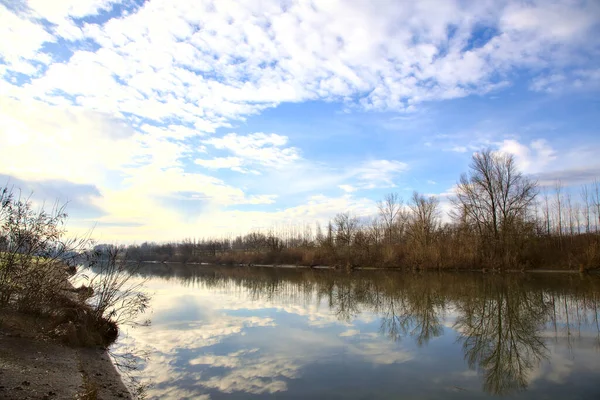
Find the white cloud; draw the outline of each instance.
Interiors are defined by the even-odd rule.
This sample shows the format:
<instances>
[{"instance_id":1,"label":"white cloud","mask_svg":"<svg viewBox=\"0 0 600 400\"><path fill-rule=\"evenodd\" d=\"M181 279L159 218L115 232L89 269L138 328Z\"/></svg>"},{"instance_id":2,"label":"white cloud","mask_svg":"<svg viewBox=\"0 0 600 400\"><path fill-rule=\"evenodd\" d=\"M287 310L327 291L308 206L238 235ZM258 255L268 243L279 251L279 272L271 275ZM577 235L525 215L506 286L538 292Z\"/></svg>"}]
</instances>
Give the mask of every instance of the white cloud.
<instances>
[{"instance_id":1,"label":"white cloud","mask_svg":"<svg viewBox=\"0 0 600 400\"><path fill-rule=\"evenodd\" d=\"M106 112L117 109L155 120L163 120L168 116L192 123L227 123L223 118L239 118L285 101L301 101L311 99L346 99L359 94L364 107L378 109L405 109L425 100L452 98L492 90L500 83L497 74L515 67L543 67L551 63L584 63L577 55L587 52L586 35L595 27L597 6L592 2L574 6L561 2L545 2L524 6L519 3L467 2L380 3L331 1L310 7L305 2L291 2L283 6L274 1L257 3L249 1L194 4L184 1L158 1L147 2L132 14L110 20L103 25L85 24L82 33L102 46L95 52L77 51L66 64L53 64L44 77L31 85L38 94L52 96L55 89L62 89L71 96L90 85L77 77L84 71L93 71L103 84L86 93L86 105ZM72 17L92 15L110 8L112 1L62 1L55 6L40 0L30 4L34 14L62 25ZM481 26L498 29L489 42L474 45L479 38L474 30ZM114 75L129 88L123 91L107 77ZM27 51L38 49L41 41L52 41L47 37L39 37ZM74 84L69 84L59 77L72 75ZM448 36L448 26L454 27L453 36Z\"/></svg>"},{"instance_id":2,"label":"white cloud","mask_svg":"<svg viewBox=\"0 0 600 400\"><path fill-rule=\"evenodd\" d=\"M454 146L448 150L459 153L466 153L468 150L469 149L465 146Z\"/></svg>"},{"instance_id":3,"label":"white cloud","mask_svg":"<svg viewBox=\"0 0 600 400\"><path fill-rule=\"evenodd\" d=\"M560 94L567 91L588 91L597 90L600 85L600 69L596 68L590 69L578 69L573 71L563 72L556 72L538 76L532 79L530 89L534 91L556 94Z\"/></svg>"},{"instance_id":4,"label":"white cloud","mask_svg":"<svg viewBox=\"0 0 600 400\"><path fill-rule=\"evenodd\" d=\"M113 4L121 2L118 0L88 0L84 1L78 0L54 0L51 4L47 1L43 0L27 0L27 7L41 18L46 19L54 23L59 23L68 18L80 18L91 15L95 15L102 10L108 10Z\"/></svg>"},{"instance_id":5,"label":"white cloud","mask_svg":"<svg viewBox=\"0 0 600 400\"><path fill-rule=\"evenodd\" d=\"M546 140L539 139L531 142L529 146L522 144L516 140L504 140L499 147L498 151L513 155L515 158L518 168L525 173L531 174L545 170L547 166L556 161L557 156L556 152L549 144Z\"/></svg>"},{"instance_id":6,"label":"white cloud","mask_svg":"<svg viewBox=\"0 0 600 400\"><path fill-rule=\"evenodd\" d=\"M138 134L128 126L109 116L79 108L52 107L38 101L18 101L0 96L0 146L3 150L3 155L0 159L0 171L24 179L34 180L53 179L62 179L77 183L101 183L106 181L105 174L112 170L118 170L135 161L137 156L142 156L141 152L136 153Z\"/></svg>"},{"instance_id":7,"label":"white cloud","mask_svg":"<svg viewBox=\"0 0 600 400\"><path fill-rule=\"evenodd\" d=\"M364 163L359 167L352 171L352 175L361 183L361 187L366 189L375 188L380 188L395 187L394 179L398 176L397 175L408 170L408 166L406 163L395 160L372 160Z\"/></svg>"},{"instance_id":8,"label":"white cloud","mask_svg":"<svg viewBox=\"0 0 600 400\"><path fill-rule=\"evenodd\" d=\"M355 336L360 334L360 331L355 329L349 329L339 334L340 337L348 337Z\"/></svg>"},{"instance_id":9,"label":"white cloud","mask_svg":"<svg viewBox=\"0 0 600 400\"><path fill-rule=\"evenodd\" d=\"M349 194L357 190L394 187L408 164L376 155L369 160L353 158L351 166L312 162L296 141L278 133L233 134L233 124L281 103L315 100L346 102L347 109L413 111L423 102L487 93L511 84L517 70L548 73L531 81L531 90L548 91L557 87L588 87L599 82L597 67L590 62L597 48L598 5L594 2L537 1L526 4L514 1L369 2L365 1L289 2L153 0L141 3L131 13L109 14L118 0L33 0L0 6L0 89L5 97L0 100L0 147L10 149L0 161L0 172L26 179L63 179L77 183L98 184L102 195L97 205L109 214L99 222L145 223L147 235L173 232L161 218L181 222L181 215L157 196L202 205L204 213L219 211L219 206L273 203L278 195L316 194L337 187ZM331 205L364 211L370 207L369 201L341 196L273 213L226 214L224 221L237 217L235 227L256 225L258 217L270 222L300 215L324 215ZM551 157L532 143L527 150L506 142L503 149L517 153L521 164L534 171ZM212 175L224 169L253 174L247 185L233 185ZM201 224L222 231L222 223L209 215ZM193 232L196 215L186 219L180 232ZM133 231L112 229L131 238ZM472 148L457 146L452 150L466 152ZM231 131L211 137L219 128Z\"/></svg>"},{"instance_id":10,"label":"white cloud","mask_svg":"<svg viewBox=\"0 0 600 400\"><path fill-rule=\"evenodd\" d=\"M242 164L257 164L265 167L276 168L289 164L300 159L299 150L293 147L284 147L288 141L288 137L275 134L267 134L259 132L247 135L239 135L235 133L229 133L222 137L215 137L204 141L205 144L210 145L219 150L229 151L237 157L220 158L213 160L196 160L197 164L215 168L224 168L223 163L235 164L231 166L240 169Z\"/></svg>"},{"instance_id":11,"label":"white cloud","mask_svg":"<svg viewBox=\"0 0 600 400\"><path fill-rule=\"evenodd\" d=\"M37 69L28 61L32 59L48 59L39 54L39 50L44 42L52 41L53 37L41 26L29 18L23 18L9 11L4 5L0 3L0 36L2 39L0 42L0 60L7 64L11 70L29 75L37 75Z\"/></svg>"},{"instance_id":12,"label":"white cloud","mask_svg":"<svg viewBox=\"0 0 600 400\"><path fill-rule=\"evenodd\" d=\"M220 157L216 158L207 160L200 159L196 159L195 162L197 164L210 169L229 169L240 172L247 172L241 167L243 163L241 158L237 157Z\"/></svg>"},{"instance_id":13,"label":"white cloud","mask_svg":"<svg viewBox=\"0 0 600 400\"><path fill-rule=\"evenodd\" d=\"M528 142L515 135L507 136L508 138L499 141L481 140L472 141L465 146L468 151L475 152L483 148L490 148L503 153L512 155L515 159L518 170L535 178L540 186L553 186L558 179L566 186L586 184L591 182L600 175L600 162L595 155L600 150L597 144L591 143L584 145L570 144L566 145L560 140L549 141L541 138L534 139ZM445 197L453 194L454 186L438 196Z\"/></svg>"},{"instance_id":14,"label":"white cloud","mask_svg":"<svg viewBox=\"0 0 600 400\"><path fill-rule=\"evenodd\" d=\"M338 185L339 188L343 190L343 191L347 193L351 193L359 189L351 185L343 184L345 185Z\"/></svg>"},{"instance_id":15,"label":"white cloud","mask_svg":"<svg viewBox=\"0 0 600 400\"><path fill-rule=\"evenodd\" d=\"M273 203L274 195L247 195L240 189L228 185L221 180L204 174L187 172L182 168L181 159L189 150L185 144L171 141L161 135L138 133L118 119L80 108L53 106L37 101L21 101L0 97L0 147L5 150L0 160L0 171L20 179L37 181L58 179L80 184L94 184L100 187L102 195L92 200L95 206L106 211L107 215L96 220L103 223L116 221L154 225L156 230L181 219L178 213L161 205L156 197L171 198L185 195L188 200L220 205L237 204L258 204Z\"/></svg>"}]
</instances>

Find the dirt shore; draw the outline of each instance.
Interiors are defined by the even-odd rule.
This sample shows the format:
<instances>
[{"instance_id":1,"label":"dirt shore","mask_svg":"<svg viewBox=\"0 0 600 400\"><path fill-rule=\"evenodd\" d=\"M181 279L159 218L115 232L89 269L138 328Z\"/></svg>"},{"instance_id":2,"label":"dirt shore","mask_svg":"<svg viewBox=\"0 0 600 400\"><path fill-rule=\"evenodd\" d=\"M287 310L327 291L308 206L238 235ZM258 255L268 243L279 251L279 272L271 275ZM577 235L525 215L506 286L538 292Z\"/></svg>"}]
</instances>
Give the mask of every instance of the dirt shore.
<instances>
[{"instance_id":1,"label":"dirt shore","mask_svg":"<svg viewBox=\"0 0 600 400\"><path fill-rule=\"evenodd\" d=\"M0 399L14 400L29 399L130 399L131 396L105 350L97 348L73 348L56 341L44 328L44 322L29 316L13 313L1 312L0 317Z\"/></svg>"}]
</instances>

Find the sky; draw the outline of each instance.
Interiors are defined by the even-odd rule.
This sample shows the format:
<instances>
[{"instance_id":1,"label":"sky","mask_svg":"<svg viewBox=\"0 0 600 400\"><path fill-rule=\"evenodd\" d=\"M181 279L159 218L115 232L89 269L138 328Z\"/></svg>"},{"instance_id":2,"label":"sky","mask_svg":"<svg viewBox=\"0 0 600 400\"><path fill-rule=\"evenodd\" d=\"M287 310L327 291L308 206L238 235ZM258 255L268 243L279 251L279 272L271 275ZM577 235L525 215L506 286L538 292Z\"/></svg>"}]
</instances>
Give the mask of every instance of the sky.
<instances>
[{"instance_id":1,"label":"sky","mask_svg":"<svg viewBox=\"0 0 600 400\"><path fill-rule=\"evenodd\" d=\"M484 147L514 155L520 169L547 186L559 178L564 185L576 187L600 177L600 2L593 0L494 1L282 0L194 1L186 0L0 0L0 183L14 185L37 200L68 202L70 232L77 234L91 230L99 241L138 242L227 235L274 227L300 226L326 220L341 211L364 217L376 213L376 201L393 191L408 199L414 190L447 199L462 172L466 172L473 153Z\"/></svg>"}]
</instances>

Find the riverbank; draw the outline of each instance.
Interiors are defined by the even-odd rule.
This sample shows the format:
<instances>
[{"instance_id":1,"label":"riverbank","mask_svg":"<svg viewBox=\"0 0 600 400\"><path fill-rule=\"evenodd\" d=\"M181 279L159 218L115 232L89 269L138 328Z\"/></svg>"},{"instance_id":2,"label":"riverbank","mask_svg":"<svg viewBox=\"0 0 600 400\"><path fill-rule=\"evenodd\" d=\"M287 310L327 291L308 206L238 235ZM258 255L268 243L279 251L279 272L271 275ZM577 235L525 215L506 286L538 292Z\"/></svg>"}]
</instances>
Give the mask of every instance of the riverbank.
<instances>
[{"instance_id":1,"label":"riverbank","mask_svg":"<svg viewBox=\"0 0 600 400\"><path fill-rule=\"evenodd\" d=\"M594 274L600 274L600 268L589 268L584 270L578 269L550 268L524 269L516 269L512 268L506 269L474 268L470 267L464 268L414 268L364 266L346 266L314 265L286 264L242 264L220 263L196 262L189 262L185 263L181 262L165 261L144 261L140 263L147 266L159 266L163 265L167 268L173 266L182 265L195 268L200 267L213 266L237 268L270 268L293 269L331 270L344 272L355 271L386 271L409 272L425 271L436 272L469 272L492 273L539 273Z\"/></svg>"},{"instance_id":2,"label":"riverbank","mask_svg":"<svg viewBox=\"0 0 600 400\"><path fill-rule=\"evenodd\" d=\"M49 329L51 323L46 319L3 309L0 313L0 398L20 400L21 399L104 399L108 400L119 399L130 399L131 396L106 351L101 348L81 348L65 345L57 338L55 332Z\"/></svg>"}]
</instances>

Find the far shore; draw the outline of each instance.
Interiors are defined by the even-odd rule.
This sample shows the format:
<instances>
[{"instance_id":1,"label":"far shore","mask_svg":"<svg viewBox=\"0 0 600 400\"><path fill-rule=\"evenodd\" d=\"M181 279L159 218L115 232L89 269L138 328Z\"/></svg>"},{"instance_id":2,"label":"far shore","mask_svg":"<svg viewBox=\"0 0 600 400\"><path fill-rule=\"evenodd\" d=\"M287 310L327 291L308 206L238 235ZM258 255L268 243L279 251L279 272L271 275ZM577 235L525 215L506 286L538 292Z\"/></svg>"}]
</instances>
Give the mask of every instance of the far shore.
<instances>
[{"instance_id":1,"label":"far shore","mask_svg":"<svg viewBox=\"0 0 600 400\"><path fill-rule=\"evenodd\" d=\"M364 267L356 266L349 269L325 265L313 265L313 266L289 264L228 264L220 263L198 262L162 261L152 260L150 261L138 261L142 264L156 264L179 265L202 266L236 267L251 268L255 267L264 268L308 269L320 270L363 271L385 271L408 272L469 272L492 273L555 273L578 274L583 273L600 274L600 269L589 269L582 271L575 269L550 269L546 268L538 269L499 269L481 268L477 269L473 268L419 268L397 267Z\"/></svg>"}]
</instances>

